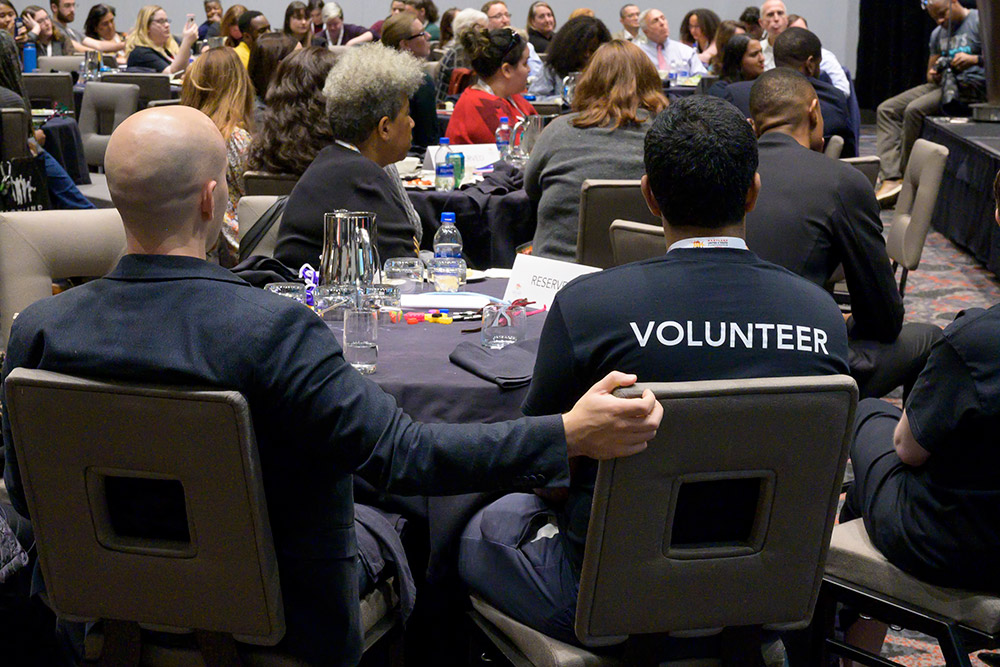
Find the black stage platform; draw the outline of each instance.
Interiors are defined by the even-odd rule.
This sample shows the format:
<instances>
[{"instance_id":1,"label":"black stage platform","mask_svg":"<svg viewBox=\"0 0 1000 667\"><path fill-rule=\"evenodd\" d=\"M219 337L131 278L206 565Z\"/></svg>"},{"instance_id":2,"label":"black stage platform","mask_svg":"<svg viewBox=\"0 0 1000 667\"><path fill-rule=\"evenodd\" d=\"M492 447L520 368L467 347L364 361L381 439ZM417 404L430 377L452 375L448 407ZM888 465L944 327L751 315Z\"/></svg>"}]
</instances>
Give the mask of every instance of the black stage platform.
<instances>
[{"instance_id":1,"label":"black stage platform","mask_svg":"<svg viewBox=\"0 0 1000 667\"><path fill-rule=\"evenodd\" d=\"M969 252L980 262L1000 278L1000 230L994 217L995 205L992 186L1000 165L1000 123L952 122L947 118L927 118L923 124L922 137L945 146L950 150L932 222L932 227Z\"/></svg>"}]
</instances>

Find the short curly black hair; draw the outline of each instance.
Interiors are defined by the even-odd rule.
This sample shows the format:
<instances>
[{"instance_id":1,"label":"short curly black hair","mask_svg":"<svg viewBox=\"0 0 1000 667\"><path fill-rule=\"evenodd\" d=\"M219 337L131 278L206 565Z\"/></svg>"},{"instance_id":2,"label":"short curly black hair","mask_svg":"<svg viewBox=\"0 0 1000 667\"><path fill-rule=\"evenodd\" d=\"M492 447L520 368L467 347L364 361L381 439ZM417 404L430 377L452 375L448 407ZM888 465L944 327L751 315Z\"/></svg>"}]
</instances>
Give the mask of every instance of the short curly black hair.
<instances>
[{"instance_id":1,"label":"short curly black hair","mask_svg":"<svg viewBox=\"0 0 1000 667\"><path fill-rule=\"evenodd\" d=\"M691 96L675 102L658 114L644 140L644 163L649 186L665 220L672 226L718 228L744 220L746 198L754 182L758 161L757 140L750 125L737 108L720 98L709 96Z\"/></svg>"}]
</instances>

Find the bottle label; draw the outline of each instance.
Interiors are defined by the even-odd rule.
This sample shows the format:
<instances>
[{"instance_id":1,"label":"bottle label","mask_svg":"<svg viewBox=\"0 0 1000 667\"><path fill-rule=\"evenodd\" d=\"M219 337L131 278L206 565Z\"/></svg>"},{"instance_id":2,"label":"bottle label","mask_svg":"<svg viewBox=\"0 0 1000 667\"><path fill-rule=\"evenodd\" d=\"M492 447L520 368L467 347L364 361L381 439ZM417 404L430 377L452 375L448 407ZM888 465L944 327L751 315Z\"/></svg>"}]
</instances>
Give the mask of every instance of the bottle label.
<instances>
[{"instance_id":1,"label":"bottle label","mask_svg":"<svg viewBox=\"0 0 1000 667\"><path fill-rule=\"evenodd\" d=\"M435 171L436 177L445 177L454 178L454 165L445 161L444 163L440 163L436 166Z\"/></svg>"}]
</instances>

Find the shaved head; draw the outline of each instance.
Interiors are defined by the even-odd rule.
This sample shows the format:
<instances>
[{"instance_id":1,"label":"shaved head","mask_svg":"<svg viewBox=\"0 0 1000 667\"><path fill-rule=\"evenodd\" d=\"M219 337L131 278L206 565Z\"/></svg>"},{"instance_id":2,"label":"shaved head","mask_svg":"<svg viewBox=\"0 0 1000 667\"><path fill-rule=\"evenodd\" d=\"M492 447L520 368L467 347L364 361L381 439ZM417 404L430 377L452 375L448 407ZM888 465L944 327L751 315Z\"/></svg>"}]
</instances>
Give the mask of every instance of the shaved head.
<instances>
[{"instance_id":1,"label":"shaved head","mask_svg":"<svg viewBox=\"0 0 1000 667\"><path fill-rule=\"evenodd\" d=\"M183 106L170 106L145 110L128 117L113 133L106 150L105 169L112 200L119 211L129 237L141 240L147 248L171 238L170 244L184 244L200 233L212 233L205 226L220 225L228 195L225 178L227 165L226 145L220 132L206 115L195 109Z\"/></svg>"},{"instance_id":2,"label":"shaved head","mask_svg":"<svg viewBox=\"0 0 1000 667\"><path fill-rule=\"evenodd\" d=\"M811 102L817 99L815 91L807 79L799 73L789 68L778 68L765 73L758 78L751 89L749 105L751 114L758 136L774 125L800 125L806 118Z\"/></svg>"}]
</instances>

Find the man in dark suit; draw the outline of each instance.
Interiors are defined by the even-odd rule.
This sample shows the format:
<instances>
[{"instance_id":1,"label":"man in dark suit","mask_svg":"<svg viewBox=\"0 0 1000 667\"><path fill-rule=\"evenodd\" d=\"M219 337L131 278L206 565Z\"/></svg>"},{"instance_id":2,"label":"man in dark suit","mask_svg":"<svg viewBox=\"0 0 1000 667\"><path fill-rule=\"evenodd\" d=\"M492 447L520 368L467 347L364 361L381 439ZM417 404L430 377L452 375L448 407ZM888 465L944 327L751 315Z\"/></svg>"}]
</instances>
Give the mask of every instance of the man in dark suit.
<instances>
[{"instance_id":1,"label":"man in dark suit","mask_svg":"<svg viewBox=\"0 0 1000 667\"><path fill-rule=\"evenodd\" d=\"M810 31L800 28L788 28L777 37L774 44L774 55L776 66L794 69L804 75L813 87L818 98L823 121L823 137L826 142L834 135L844 138L843 157L856 157L858 153L854 129L851 125L847 99L834 85L820 78L820 65L822 57L822 46L820 40ZM726 88L723 98L737 106L750 117L750 92L754 81L732 83Z\"/></svg>"},{"instance_id":2,"label":"man in dark suit","mask_svg":"<svg viewBox=\"0 0 1000 667\"><path fill-rule=\"evenodd\" d=\"M790 68L778 67L755 80L749 105L759 142L759 172L762 183L756 209L747 214L746 237L749 248L764 259L779 264L819 285L827 285L838 266L842 265L851 299L852 316L847 320L851 371L858 383L861 397L881 397L902 383L907 392L922 369L932 344L941 336L938 326L903 322L903 304L887 257L877 202L869 182L853 167L822 155L823 118L819 110L819 102L810 81Z\"/></svg>"},{"instance_id":3,"label":"man in dark suit","mask_svg":"<svg viewBox=\"0 0 1000 667\"><path fill-rule=\"evenodd\" d=\"M337 340L319 317L293 301L256 289L226 270L205 261L206 241L217 238L228 198L226 144L207 116L185 106L146 110L128 118L109 141L105 165L112 198L123 219L128 253L110 275L24 309L12 328L3 377L16 367L38 368L99 379L236 389L248 399L258 446L285 607L286 633L279 648L310 664L354 665L362 651L351 475L356 472L379 489L406 494L452 494L478 489L559 485L568 481L568 456L624 456L641 450L658 425L662 410L649 394L641 400L620 400L608 394L616 385L631 384L635 376L610 374L566 414L485 425L416 424L402 412L393 399L346 363ZM26 517L28 512L4 404L5 481L16 511Z\"/></svg>"}]
</instances>

